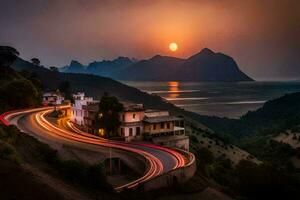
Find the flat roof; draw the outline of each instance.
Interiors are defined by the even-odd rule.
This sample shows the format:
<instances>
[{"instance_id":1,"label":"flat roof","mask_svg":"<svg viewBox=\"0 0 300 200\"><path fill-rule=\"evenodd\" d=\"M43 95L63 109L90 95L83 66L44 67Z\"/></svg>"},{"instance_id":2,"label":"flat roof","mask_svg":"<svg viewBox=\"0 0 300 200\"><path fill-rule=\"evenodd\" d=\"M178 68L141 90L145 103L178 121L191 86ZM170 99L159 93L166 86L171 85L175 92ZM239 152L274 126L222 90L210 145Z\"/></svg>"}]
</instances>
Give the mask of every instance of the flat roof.
<instances>
[{"instance_id":1,"label":"flat roof","mask_svg":"<svg viewBox=\"0 0 300 200\"><path fill-rule=\"evenodd\" d=\"M144 122L149 123L158 123L163 122L178 121L183 120L183 118L181 118L174 116L159 116L155 117L147 117L143 119Z\"/></svg>"},{"instance_id":2,"label":"flat roof","mask_svg":"<svg viewBox=\"0 0 300 200\"><path fill-rule=\"evenodd\" d=\"M140 111L144 110L143 104L139 104L130 102L121 102L123 105L124 111L130 112L131 111Z\"/></svg>"}]
</instances>

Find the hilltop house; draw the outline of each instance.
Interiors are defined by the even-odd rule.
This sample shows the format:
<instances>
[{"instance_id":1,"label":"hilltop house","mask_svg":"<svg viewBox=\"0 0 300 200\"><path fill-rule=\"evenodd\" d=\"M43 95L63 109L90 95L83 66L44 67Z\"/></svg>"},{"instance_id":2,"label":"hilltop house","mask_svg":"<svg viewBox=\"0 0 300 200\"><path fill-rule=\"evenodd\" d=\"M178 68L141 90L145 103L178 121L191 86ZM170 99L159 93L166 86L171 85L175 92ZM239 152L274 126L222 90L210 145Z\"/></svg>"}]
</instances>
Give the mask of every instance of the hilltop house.
<instances>
[{"instance_id":1,"label":"hilltop house","mask_svg":"<svg viewBox=\"0 0 300 200\"><path fill-rule=\"evenodd\" d=\"M121 124L118 130L118 137L126 141L142 141L142 140L165 146L180 148L187 150L189 149L189 138L185 135L184 120L183 118L170 115L168 111L150 110L146 110L142 104L138 104L126 102L122 102L124 109L119 115ZM103 131L99 130L95 128L95 120L99 105L99 101L95 101L90 97L85 97L83 93L74 94L74 103L72 106L72 112L71 121L76 124L77 124L80 129L89 133L103 136Z\"/></svg>"},{"instance_id":2,"label":"hilltop house","mask_svg":"<svg viewBox=\"0 0 300 200\"><path fill-rule=\"evenodd\" d=\"M91 117L92 113L88 111L92 111L94 107L95 112L94 113L96 113L98 109L98 105L99 101L95 100L91 97L86 97L84 93L78 93L73 95L74 101L71 108L72 109L71 114L71 122L72 122L76 124L83 130L91 133L90 127L92 123L92 119L96 118L94 117L96 116L92 116Z\"/></svg>"},{"instance_id":3,"label":"hilltop house","mask_svg":"<svg viewBox=\"0 0 300 200\"><path fill-rule=\"evenodd\" d=\"M48 106L55 105L61 105L64 101L64 96L58 91L54 91L56 92L47 92L43 94L43 105L47 106L50 105Z\"/></svg>"}]
</instances>

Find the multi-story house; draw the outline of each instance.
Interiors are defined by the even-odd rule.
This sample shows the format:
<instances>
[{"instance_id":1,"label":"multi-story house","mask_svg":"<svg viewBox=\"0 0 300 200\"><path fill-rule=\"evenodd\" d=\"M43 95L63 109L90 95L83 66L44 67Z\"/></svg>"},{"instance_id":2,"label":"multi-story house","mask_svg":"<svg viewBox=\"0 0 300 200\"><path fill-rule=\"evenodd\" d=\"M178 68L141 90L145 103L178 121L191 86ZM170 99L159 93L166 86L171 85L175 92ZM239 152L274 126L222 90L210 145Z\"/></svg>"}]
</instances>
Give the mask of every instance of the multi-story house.
<instances>
[{"instance_id":1,"label":"multi-story house","mask_svg":"<svg viewBox=\"0 0 300 200\"><path fill-rule=\"evenodd\" d=\"M144 104L136 104L132 103L122 102L124 109L124 111L120 113L120 120L121 124L119 130L119 136L123 137L126 141L137 140L141 140L142 138L143 128L143 124L142 120L143 120L145 115L145 111L143 105Z\"/></svg>"},{"instance_id":2,"label":"multi-story house","mask_svg":"<svg viewBox=\"0 0 300 200\"><path fill-rule=\"evenodd\" d=\"M86 131L87 130L87 125L89 125L90 121L89 123L88 118L92 118L94 117L90 116L91 113L87 111L92 107L89 105L96 105L100 102L92 99L94 98L90 97L86 97L84 93L78 93L74 95L73 94L74 102L72 105L71 119L70 120L74 123L78 125L83 129Z\"/></svg>"},{"instance_id":3,"label":"multi-story house","mask_svg":"<svg viewBox=\"0 0 300 200\"><path fill-rule=\"evenodd\" d=\"M162 145L164 146L175 147L187 150L189 149L189 138L185 134L184 120L183 118L170 115L168 111L164 111L146 110L145 113L145 117L143 120L144 127L144 131L143 135L145 140L151 141L156 144Z\"/></svg>"},{"instance_id":4,"label":"multi-story house","mask_svg":"<svg viewBox=\"0 0 300 200\"><path fill-rule=\"evenodd\" d=\"M120 113L119 113L121 125L118 129L117 137L126 141L139 141L143 140L166 146L180 148L188 150L189 146L189 138L185 135L184 120L183 118L177 117L170 115L168 111L145 110L143 104L139 104L124 102L122 102L124 110ZM84 131L98 135L103 136L103 130L96 128L95 120L99 109L99 101L96 101L89 97L85 97L84 93L79 93L73 96L75 101L72 107L72 114L71 121L75 123Z\"/></svg>"}]
</instances>

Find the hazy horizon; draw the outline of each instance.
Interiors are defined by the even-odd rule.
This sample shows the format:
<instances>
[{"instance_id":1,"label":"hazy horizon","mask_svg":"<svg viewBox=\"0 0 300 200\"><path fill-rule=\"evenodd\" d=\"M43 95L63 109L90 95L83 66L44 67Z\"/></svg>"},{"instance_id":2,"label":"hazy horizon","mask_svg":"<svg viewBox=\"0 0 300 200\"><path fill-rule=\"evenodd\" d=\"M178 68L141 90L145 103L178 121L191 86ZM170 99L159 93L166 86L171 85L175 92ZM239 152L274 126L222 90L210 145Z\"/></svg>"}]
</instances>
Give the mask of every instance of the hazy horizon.
<instances>
[{"instance_id":1,"label":"hazy horizon","mask_svg":"<svg viewBox=\"0 0 300 200\"><path fill-rule=\"evenodd\" d=\"M282 1L278 0L254 1L245 1L223 0L219 1L197 0L186 1L178 0L131 1L119 0L88 1L78 0L63 1L57 0L31 0L27 1L9 0L2 0L0 4L2 9L0 20L0 26L5 27L0 30L0 45L10 45L16 47L21 52L21 57L28 60L33 57L39 58L44 66L64 66L69 64L71 60L76 60L84 64L104 59L109 60L122 56L139 59L148 59L157 54L185 58L189 57L206 47L216 52L221 52L234 58L242 71L256 80L289 80L300 79L300 64L298 60L300 49L300 2L295 0ZM176 42L179 47L177 52L170 52L167 45L171 42Z\"/></svg>"}]
</instances>

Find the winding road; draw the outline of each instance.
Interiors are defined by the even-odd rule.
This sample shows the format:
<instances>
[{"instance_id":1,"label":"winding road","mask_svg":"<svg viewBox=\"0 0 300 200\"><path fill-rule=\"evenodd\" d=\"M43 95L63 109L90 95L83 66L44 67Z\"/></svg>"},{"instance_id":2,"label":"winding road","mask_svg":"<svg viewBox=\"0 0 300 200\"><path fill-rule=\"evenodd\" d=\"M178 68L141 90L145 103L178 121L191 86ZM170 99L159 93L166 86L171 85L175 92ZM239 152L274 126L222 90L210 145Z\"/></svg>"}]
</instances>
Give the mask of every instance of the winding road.
<instances>
[{"instance_id":1,"label":"winding road","mask_svg":"<svg viewBox=\"0 0 300 200\"><path fill-rule=\"evenodd\" d=\"M146 169L143 175L137 179L122 185L114 187L117 191L126 188L133 188L142 183L174 169L182 167L188 164L188 159L177 151L168 148L146 143L132 143L109 140L83 132L75 127L67 118L63 118L59 123L53 123L48 120L46 116L53 111L53 107L44 107L40 108L7 112L0 115L0 119L4 125L15 125L23 132L30 134L46 142L54 142L72 145L79 145L90 144L96 147L116 149L136 154L145 158L146 165ZM60 108L67 108L67 106L63 106Z\"/></svg>"}]
</instances>

